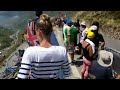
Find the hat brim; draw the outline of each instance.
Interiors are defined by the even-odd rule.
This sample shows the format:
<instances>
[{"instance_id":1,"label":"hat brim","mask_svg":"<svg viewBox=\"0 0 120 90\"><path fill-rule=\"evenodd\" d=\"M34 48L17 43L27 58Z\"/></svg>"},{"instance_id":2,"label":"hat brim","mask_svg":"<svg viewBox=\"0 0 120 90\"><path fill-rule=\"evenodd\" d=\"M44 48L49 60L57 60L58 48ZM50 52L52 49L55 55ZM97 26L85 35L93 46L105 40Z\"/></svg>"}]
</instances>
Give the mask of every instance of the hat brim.
<instances>
[{"instance_id":1,"label":"hat brim","mask_svg":"<svg viewBox=\"0 0 120 90\"><path fill-rule=\"evenodd\" d=\"M102 66L104 67L108 67L112 65L113 61L113 53L112 55L109 51L109 53L111 60L110 64L105 64L101 59L101 58L98 59L98 63Z\"/></svg>"},{"instance_id":2,"label":"hat brim","mask_svg":"<svg viewBox=\"0 0 120 90\"><path fill-rule=\"evenodd\" d=\"M84 24L79 24L82 26L87 26Z\"/></svg>"}]
</instances>

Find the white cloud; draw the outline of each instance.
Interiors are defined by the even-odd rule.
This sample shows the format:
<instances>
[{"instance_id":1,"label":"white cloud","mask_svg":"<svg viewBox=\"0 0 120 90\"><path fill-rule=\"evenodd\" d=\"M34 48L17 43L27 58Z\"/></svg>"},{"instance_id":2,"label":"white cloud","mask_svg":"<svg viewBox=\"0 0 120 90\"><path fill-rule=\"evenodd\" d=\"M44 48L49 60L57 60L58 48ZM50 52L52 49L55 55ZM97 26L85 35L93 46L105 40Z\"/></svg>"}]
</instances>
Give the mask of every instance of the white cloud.
<instances>
[{"instance_id":1,"label":"white cloud","mask_svg":"<svg viewBox=\"0 0 120 90\"><path fill-rule=\"evenodd\" d=\"M20 17L17 15L12 17L14 19L18 19Z\"/></svg>"}]
</instances>

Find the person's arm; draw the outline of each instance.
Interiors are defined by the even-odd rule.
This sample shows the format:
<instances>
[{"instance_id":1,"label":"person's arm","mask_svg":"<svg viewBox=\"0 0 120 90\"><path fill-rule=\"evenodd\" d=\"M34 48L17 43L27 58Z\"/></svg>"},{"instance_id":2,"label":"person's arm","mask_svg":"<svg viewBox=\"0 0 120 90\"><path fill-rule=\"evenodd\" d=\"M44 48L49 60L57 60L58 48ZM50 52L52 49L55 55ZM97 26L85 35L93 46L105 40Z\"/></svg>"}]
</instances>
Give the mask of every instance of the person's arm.
<instances>
[{"instance_id":1,"label":"person's arm","mask_svg":"<svg viewBox=\"0 0 120 90\"><path fill-rule=\"evenodd\" d=\"M64 60L62 65L62 69L65 76L65 78L67 78L71 76L72 74L70 66L68 59L67 53L65 48L64 50L64 54L63 59Z\"/></svg>"},{"instance_id":2,"label":"person's arm","mask_svg":"<svg viewBox=\"0 0 120 90\"><path fill-rule=\"evenodd\" d=\"M19 79L28 79L29 77L30 69L31 67L30 54L31 51L29 47L28 50L27 48L23 56L20 69L19 70L17 77Z\"/></svg>"},{"instance_id":3,"label":"person's arm","mask_svg":"<svg viewBox=\"0 0 120 90\"><path fill-rule=\"evenodd\" d=\"M114 79L120 79L120 75L119 75Z\"/></svg>"},{"instance_id":4,"label":"person's arm","mask_svg":"<svg viewBox=\"0 0 120 90\"><path fill-rule=\"evenodd\" d=\"M71 27L69 27L67 31L68 39L68 41L69 47L71 43L70 42L70 38L71 32L70 34Z\"/></svg>"},{"instance_id":5,"label":"person's arm","mask_svg":"<svg viewBox=\"0 0 120 90\"><path fill-rule=\"evenodd\" d=\"M105 45L105 41L102 35L100 35L100 49L104 49Z\"/></svg>"},{"instance_id":6,"label":"person's arm","mask_svg":"<svg viewBox=\"0 0 120 90\"><path fill-rule=\"evenodd\" d=\"M93 46L89 45L88 48L90 59L91 60L93 60L94 53L93 52L92 47Z\"/></svg>"}]
</instances>

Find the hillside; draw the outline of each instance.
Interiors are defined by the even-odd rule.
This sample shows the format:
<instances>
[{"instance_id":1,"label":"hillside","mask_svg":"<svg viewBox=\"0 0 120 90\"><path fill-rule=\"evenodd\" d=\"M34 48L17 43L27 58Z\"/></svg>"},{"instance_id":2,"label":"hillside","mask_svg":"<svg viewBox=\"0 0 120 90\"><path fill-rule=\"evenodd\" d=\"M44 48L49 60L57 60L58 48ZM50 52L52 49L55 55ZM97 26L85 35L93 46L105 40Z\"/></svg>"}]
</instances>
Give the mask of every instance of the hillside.
<instances>
[{"instance_id":1,"label":"hillside","mask_svg":"<svg viewBox=\"0 0 120 90\"><path fill-rule=\"evenodd\" d=\"M11 29L16 30L16 28L21 28L22 30L25 26L29 18L33 18L34 17L33 13L34 15L33 11L0 11L0 25L8 28L13 28Z\"/></svg>"},{"instance_id":2,"label":"hillside","mask_svg":"<svg viewBox=\"0 0 120 90\"><path fill-rule=\"evenodd\" d=\"M9 37L9 36L13 34L14 33L16 33L12 30L7 28L5 28L1 26L0 29L0 42L1 46L0 44L0 50L7 47L11 45L11 42L14 40Z\"/></svg>"},{"instance_id":3,"label":"hillside","mask_svg":"<svg viewBox=\"0 0 120 90\"><path fill-rule=\"evenodd\" d=\"M88 25L92 25L90 24L94 21L98 21L100 23L101 31L104 35L108 36L115 39L119 39L120 41L120 11L80 11L75 14L74 15L72 18L75 19L75 18L79 18L82 23L83 20L87 22L85 23L88 23Z\"/></svg>"},{"instance_id":4,"label":"hillside","mask_svg":"<svg viewBox=\"0 0 120 90\"><path fill-rule=\"evenodd\" d=\"M60 13L64 13L67 17L71 17L76 13L79 11L44 11L44 13L45 13L52 17L56 17L60 16ZM73 14L73 12L74 12L74 13Z\"/></svg>"}]
</instances>

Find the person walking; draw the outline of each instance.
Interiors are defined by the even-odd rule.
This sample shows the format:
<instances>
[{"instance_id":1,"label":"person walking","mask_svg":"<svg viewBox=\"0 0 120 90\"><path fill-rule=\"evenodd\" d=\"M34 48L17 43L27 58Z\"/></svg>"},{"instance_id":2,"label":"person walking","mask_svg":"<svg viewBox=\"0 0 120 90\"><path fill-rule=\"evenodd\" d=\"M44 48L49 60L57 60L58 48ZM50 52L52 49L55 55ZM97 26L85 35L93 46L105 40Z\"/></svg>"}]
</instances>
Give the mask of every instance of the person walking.
<instances>
[{"instance_id":1,"label":"person walking","mask_svg":"<svg viewBox=\"0 0 120 90\"><path fill-rule=\"evenodd\" d=\"M88 71L90 66L92 65L93 58L95 51L95 44L93 43L93 39L95 35L93 32L89 32L87 35L87 39L84 39L86 40L82 42L83 54L83 66L81 71L82 75L82 79L86 79L88 76L89 75L89 71Z\"/></svg>"},{"instance_id":2,"label":"person walking","mask_svg":"<svg viewBox=\"0 0 120 90\"><path fill-rule=\"evenodd\" d=\"M84 40L87 34L88 27L87 26L85 21L84 21L79 25L81 25L80 29L81 27L81 32L82 32L80 36L80 40L78 45L77 48L78 48L81 55L79 58L76 58L79 60L83 58L83 55L82 44L81 44Z\"/></svg>"},{"instance_id":3,"label":"person walking","mask_svg":"<svg viewBox=\"0 0 120 90\"><path fill-rule=\"evenodd\" d=\"M105 46L105 41L102 34L100 32L99 34L99 29L100 27L99 22L95 21L92 23L92 24L91 28L95 28L97 29L93 29L92 32L94 32L95 36L93 40L93 41L95 45L95 57L93 58L98 58L98 51L100 50L104 50ZM95 27L96 25L97 27L98 28Z\"/></svg>"},{"instance_id":4,"label":"person walking","mask_svg":"<svg viewBox=\"0 0 120 90\"><path fill-rule=\"evenodd\" d=\"M27 78L34 79L59 79L59 75L60 69L62 69L64 73L65 77L69 77L71 74L71 69L68 60L67 53L65 47L61 46L52 46L50 42L50 37L53 30L52 25L52 23L50 21L50 17L46 14L42 14L38 20L36 24L36 34L38 39L40 43L40 45L38 46L33 46L26 49L22 59L21 66L19 70L19 72L17 76L18 79L29 79Z\"/></svg>"}]
</instances>

